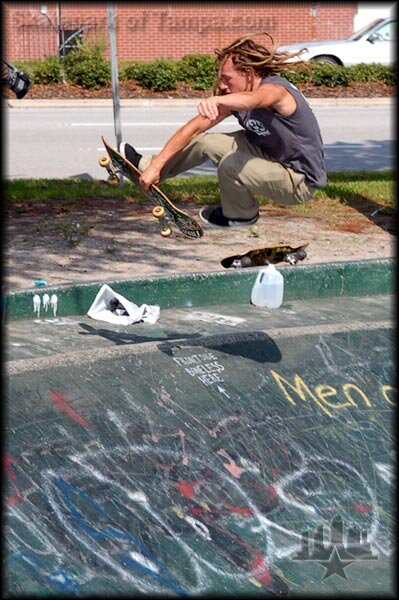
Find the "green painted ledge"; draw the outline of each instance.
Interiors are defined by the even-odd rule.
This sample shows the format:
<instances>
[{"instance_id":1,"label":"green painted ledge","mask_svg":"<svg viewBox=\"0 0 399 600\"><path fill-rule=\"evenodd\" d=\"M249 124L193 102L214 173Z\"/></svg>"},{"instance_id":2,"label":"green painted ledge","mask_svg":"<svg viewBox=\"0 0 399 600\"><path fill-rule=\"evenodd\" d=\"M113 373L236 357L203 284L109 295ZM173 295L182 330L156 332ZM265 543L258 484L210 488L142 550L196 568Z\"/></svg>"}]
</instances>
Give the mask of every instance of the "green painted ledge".
<instances>
[{"instance_id":1,"label":"green painted ledge","mask_svg":"<svg viewBox=\"0 0 399 600\"><path fill-rule=\"evenodd\" d=\"M18 292L13 292L2 298L2 321L15 319L38 318L33 309L33 295L56 294L58 299L57 317L86 314L102 284L106 283L117 292L136 304L155 304L163 308L193 307L250 302L250 293L259 269L251 269L203 272L127 280L113 280L40 288L32 288ZM349 296L362 296L395 293L394 264L394 259L371 259L362 261L348 261L320 264L276 267L284 276L284 301L314 298Z\"/></svg>"}]
</instances>

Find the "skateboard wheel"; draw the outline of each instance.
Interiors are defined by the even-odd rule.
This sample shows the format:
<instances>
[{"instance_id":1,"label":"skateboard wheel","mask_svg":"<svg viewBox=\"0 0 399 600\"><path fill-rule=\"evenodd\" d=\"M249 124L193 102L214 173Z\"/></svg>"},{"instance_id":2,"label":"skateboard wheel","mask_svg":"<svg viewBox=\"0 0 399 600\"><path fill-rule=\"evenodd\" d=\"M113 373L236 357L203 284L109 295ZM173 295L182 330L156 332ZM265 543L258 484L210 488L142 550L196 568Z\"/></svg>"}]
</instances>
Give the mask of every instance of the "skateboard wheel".
<instances>
[{"instance_id":1,"label":"skateboard wheel","mask_svg":"<svg viewBox=\"0 0 399 600\"><path fill-rule=\"evenodd\" d=\"M99 164L100 166L105 168L109 166L110 164L110 159L108 156L102 155L99 160Z\"/></svg>"},{"instance_id":2,"label":"skateboard wheel","mask_svg":"<svg viewBox=\"0 0 399 600\"><path fill-rule=\"evenodd\" d=\"M107 184L111 186L111 187L115 187L119 185L119 178L115 175L110 175L107 180Z\"/></svg>"},{"instance_id":3,"label":"skateboard wheel","mask_svg":"<svg viewBox=\"0 0 399 600\"><path fill-rule=\"evenodd\" d=\"M296 253L298 260L304 260L307 256L307 255L306 251L301 248L296 252Z\"/></svg>"},{"instance_id":4,"label":"skateboard wheel","mask_svg":"<svg viewBox=\"0 0 399 600\"><path fill-rule=\"evenodd\" d=\"M240 264L241 268L247 268L252 266L252 262L250 258L245 256L244 255L241 259Z\"/></svg>"},{"instance_id":5,"label":"skateboard wheel","mask_svg":"<svg viewBox=\"0 0 399 600\"><path fill-rule=\"evenodd\" d=\"M152 213L155 218L160 218L164 217L165 213L165 209L161 206L157 206L153 208Z\"/></svg>"},{"instance_id":6,"label":"skateboard wheel","mask_svg":"<svg viewBox=\"0 0 399 600\"><path fill-rule=\"evenodd\" d=\"M160 233L162 237L169 237L172 233L172 229L169 225L169 227L160 230Z\"/></svg>"}]
</instances>

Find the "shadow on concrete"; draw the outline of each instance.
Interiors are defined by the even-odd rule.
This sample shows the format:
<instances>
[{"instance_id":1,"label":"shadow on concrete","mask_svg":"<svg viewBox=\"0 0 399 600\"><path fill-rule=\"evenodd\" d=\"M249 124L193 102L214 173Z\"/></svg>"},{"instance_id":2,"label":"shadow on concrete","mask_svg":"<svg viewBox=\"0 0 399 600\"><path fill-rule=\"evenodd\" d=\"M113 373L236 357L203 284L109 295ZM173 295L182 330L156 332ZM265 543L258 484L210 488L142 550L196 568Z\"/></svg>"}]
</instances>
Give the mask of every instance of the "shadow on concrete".
<instances>
[{"instance_id":1,"label":"shadow on concrete","mask_svg":"<svg viewBox=\"0 0 399 600\"><path fill-rule=\"evenodd\" d=\"M185 346L199 346L205 349L212 350L217 350L231 356L243 358L264 364L267 363L276 363L281 361L282 357L281 351L273 339L268 335L262 332L253 331L242 334L227 334L208 336L204 339L188 340L182 343L166 342L162 343L158 346L158 350L169 356L173 356L176 345L179 349Z\"/></svg>"},{"instance_id":2,"label":"shadow on concrete","mask_svg":"<svg viewBox=\"0 0 399 600\"><path fill-rule=\"evenodd\" d=\"M85 181L93 181L94 179L94 177L88 173L86 172L85 172L74 175L69 176L73 179L79 179Z\"/></svg>"},{"instance_id":3,"label":"shadow on concrete","mask_svg":"<svg viewBox=\"0 0 399 600\"><path fill-rule=\"evenodd\" d=\"M348 143L340 142L332 144L325 144L324 149L327 171L330 172L371 171L381 171L394 169L395 161L394 142L391 140L368 140L364 143ZM216 168L211 161L208 161L201 166L179 175L179 177L202 174L205 175L216 175Z\"/></svg>"},{"instance_id":4,"label":"shadow on concrete","mask_svg":"<svg viewBox=\"0 0 399 600\"><path fill-rule=\"evenodd\" d=\"M196 339L200 337L200 334L180 334L176 332L167 330L162 336L142 336L132 333L117 331L109 329L93 327L84 323L79 323L80 326L84 331L77 332L83 336L87 335L92 336L97 336L105 339L113 343L118 346L122 345L164 341L165 337L175 340L191 338Z\"/></svg>"},{"instance_id":5,"label":"shadow on concrete","mask_svg":"<svg viewBox=\"0 0 399 600\"><path fill-rule=\"evenodd\" d=\"M84 330L77 333L81 335L98 336L118 346L123 345L158 342L157 349L168 356L173 356L176 348L190 347L197 346L209 350L215 349L229 355L248 359L260 363L276 363L281 361L282 355L278 346L270 336L262 332L255 331L251 332L228 334L204 335L200 333L190 334L181 334L169 329L157 336L141 336L133 333L102 328L97 328L82 322L78 324ZM164 341L167 336L168 341Z\"/></svg>"},{"instance_id":6,"label":"shadow on concrete","mask_svg":"<svg viewBox=\"0 0 399 600\"><path fill-rule=\"evenodd\" d=\"M340 142L332 144L325 144L324 148L326 161L327 171L381 171L394 169L395 160L394 145L393 140L366 140L366 143L348 143Z\"/></svg>"}]
</instances>

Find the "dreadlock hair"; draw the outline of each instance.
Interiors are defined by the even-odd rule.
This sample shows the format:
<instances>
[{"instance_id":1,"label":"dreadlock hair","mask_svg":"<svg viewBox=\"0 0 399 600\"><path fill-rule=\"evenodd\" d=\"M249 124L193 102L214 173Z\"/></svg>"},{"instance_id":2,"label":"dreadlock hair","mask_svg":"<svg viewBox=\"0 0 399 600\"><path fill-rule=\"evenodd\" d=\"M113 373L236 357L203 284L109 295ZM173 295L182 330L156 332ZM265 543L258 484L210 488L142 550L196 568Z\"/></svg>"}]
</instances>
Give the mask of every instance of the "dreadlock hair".
<instances>
[{"instance_id":1,"label":"dreadlock hair","mask_svg":"<svg viewBox=\"0 0 399 600\"><path fill-rule=\"evenodd\" d=\"M226 61L231 57L234 67L238 70L249 71L252 83L255 75L263 77L291 68L292 70L293 64L284 64L288 59L296 56L299 57L305 50L304 48L297 52L277 52L277 47L271 35L265 31L257 34L247 34L239 38L223 49L215 49L216 58L217 80L214 89L214 95L221 94L219 89L222 69ZM260 43L255 42L253 38L260 35L268 37L272 46L270 50Z\"/></svg>"}]
</instances>

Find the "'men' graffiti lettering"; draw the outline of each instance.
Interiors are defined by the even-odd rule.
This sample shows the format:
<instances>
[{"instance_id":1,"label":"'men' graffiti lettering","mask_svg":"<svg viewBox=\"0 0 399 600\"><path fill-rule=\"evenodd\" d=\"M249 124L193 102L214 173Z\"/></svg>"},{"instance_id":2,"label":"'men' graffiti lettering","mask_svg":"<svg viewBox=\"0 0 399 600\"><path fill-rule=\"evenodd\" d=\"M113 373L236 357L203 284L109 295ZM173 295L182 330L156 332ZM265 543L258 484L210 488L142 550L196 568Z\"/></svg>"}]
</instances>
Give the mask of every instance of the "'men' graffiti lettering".
<instances>
[{"instance_id":1,"label":"'men' graffiti lettering","mask_svg":"<svg viewBox=\"0 0 399 600\"><path fill-rule=\"evenodd\" d=\"M270 370L271 374L286 398L293 406L296 406L298 398L303 401L310 400L314 401L324 413L331 417L333 416L333 411L352 406L357 409L359 401L371 408L372 404L365 392L358 385L351 383L345 383L341 386L341 390L327 384L322 384L315 386L314 392L297 373L294 377L293 383L274 370ZM395 405L395 401L396 389L389 385L381 385L380 392L383 398L388 404ZM344 401L341 400L343 395Z\"/></svg>"}]
</instances>

